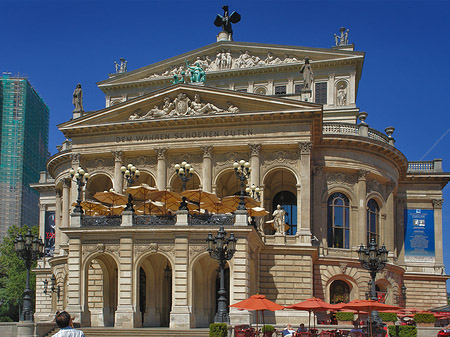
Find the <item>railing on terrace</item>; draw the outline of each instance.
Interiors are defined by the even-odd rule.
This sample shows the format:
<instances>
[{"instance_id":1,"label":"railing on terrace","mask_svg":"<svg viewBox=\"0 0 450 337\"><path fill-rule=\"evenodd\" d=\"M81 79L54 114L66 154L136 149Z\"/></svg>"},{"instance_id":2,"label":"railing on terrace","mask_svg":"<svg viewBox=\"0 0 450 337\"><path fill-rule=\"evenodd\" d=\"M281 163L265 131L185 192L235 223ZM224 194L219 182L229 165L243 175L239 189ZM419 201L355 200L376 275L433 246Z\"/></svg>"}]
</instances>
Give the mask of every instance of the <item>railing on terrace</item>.
<instances>
[{"instance_id":1,"label":"railing on terrace","mask_svg":"<svg viewBox=\"0 0 450 337\"><path fill-rule=\"evenodd\" d=\"M221 225L228 226L234 225L235 221L235 216L230 214L209 214L203 215L189 215L188 220L189 225L216 226ZM176 215L133 215L133 226L175 226L177 219ZM112 216L91 216L81 215L81 226L86 227L122 226L122 216L118 215Z\"/></svg>"},{"instance_id":2,"label":"railing on terrace","mask_svg":"<svg viewBox=\"0 0 450 337\"><path fill-rule=\"evenodd\" d=\"M442 159L435 159L431 161L412 161L408 162L408 173L429 172L442 172Z\"/></svg>"},{"instance_id":3,"label":"railing on terrace","mask_svg":"<svg viewBox=\"0 0 450 337\"><path fill-rule=\"evenodd\" d=\"M121 217L120 215L106 216L87 216L83 215L81 219L81 225L86 227L101 226L120 226L122 221Z\"/></svg>"},{"instance_id":4,"label":"railing on terrace","mask_svg":"<svg viewBox=\"0 0 450 337\"><path fill-rule=\"evenodd\" d=\"M229 225L233 225L235 221L235 216L230 214L196 214L192 215L189 215L188 220L189 225L203 225L205 226L210 225L214 226L218 225L222 225L226 226Z\"/></svg>"},{"instance_id":5,"label":"railing on terrace","mask_svg":"<svg viewBox=\"0 0 450 337\"><path fill-rule=\"evenodd\" d=\"M171 226L175 225L176 221L176 215L135 215L133 219L133 225L138 226Z\"/></svg>"}]
</instances>

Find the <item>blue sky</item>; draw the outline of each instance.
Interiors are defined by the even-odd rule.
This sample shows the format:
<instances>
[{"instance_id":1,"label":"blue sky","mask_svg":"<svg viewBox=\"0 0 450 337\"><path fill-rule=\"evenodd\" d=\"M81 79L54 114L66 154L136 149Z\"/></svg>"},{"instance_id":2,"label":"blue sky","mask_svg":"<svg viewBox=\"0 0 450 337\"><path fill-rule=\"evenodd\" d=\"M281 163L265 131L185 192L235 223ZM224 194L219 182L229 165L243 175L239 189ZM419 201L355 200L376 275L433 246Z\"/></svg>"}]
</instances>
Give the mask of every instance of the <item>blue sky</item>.
<instances>
[{"instance_id":1,"label":"blue sky","mask_svg":"<svg viewBox=\"0 0 450 337\"><path fill-rule=\"evenodd\" d=\"M216 13L222 13L221 6L227 4L242 15L242 20L234 26L234 40L239 41L327 48L334 44L333 34L338 33L341 26L350 28L349 41L355 44L356 50L367 52L357 99L358 108L369 113L367 121L371 127L383 131L386 126L395 126L396 145L410 161L443 158L444 171L450 171L450 132L450 114L448 101L450 97L450 1L262 1L99 1L42 1L2 0L0 4L0 29L2 33L0 53L0 70L27 76L51 110L49 149L53 155L57 146L65 139L55 126L71 118L73 107L71 102L73 90L79 81L84 88L84 110L96 110L105 107L105 97L95 84L114 71L114 62L125 56L131 70L213 43L219 30L213 23ZM444 189L444 238L450 237L450 186ZM444 245L445 262L450 268L450 245Z\"/></svg>"}]
</instances>

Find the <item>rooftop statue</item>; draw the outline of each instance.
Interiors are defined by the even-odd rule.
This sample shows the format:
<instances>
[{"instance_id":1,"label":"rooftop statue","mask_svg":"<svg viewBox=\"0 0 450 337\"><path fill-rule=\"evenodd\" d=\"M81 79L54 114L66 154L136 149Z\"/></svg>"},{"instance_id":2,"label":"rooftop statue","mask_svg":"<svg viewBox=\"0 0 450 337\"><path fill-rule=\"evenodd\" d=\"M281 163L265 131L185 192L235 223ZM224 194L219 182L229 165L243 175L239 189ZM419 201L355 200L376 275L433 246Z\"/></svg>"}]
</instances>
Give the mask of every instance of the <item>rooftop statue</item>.
<instances>
[{"instance_id":1,"label":"rooftop statue","mask_svg":"<svg viewBox=\"0 0 450 337\"><path fill-rule=\"evenodd\" d=\"M114 61L116 73L122 73L127 72L127 62L124 58L120 58L120 62L122 62L119 64L115 61Z\"/></svg>"},{"instance_id":2,"label":"rooftop statue","mask_svg":"<svg viewBox=\"0 0 450 337\"><path fill-rule=\"evenodd\" d=\"M73 103L75 107L73 111L74 112L83 112L82 96L83 94L82 90L81 85L82 84L78 83L73 93L73 98L72 103Z\"/></svg>"},{"instance_id":3,"label":"rooftop statue","mask_svg":"<svg viewBox=\"0 0 450 337\"><path fill-rule=\"evenodd\" d=\"M220 27L222 27L222 31L232 34L232 28L231 24L234 23L238 23L241 19L241 15L234 11L229 15L228 5L225 5L221 7L224 11L224 13L222 17L219 13L216 17L216 18L214 22L215 26Z\"/></svg>"},{"instance_id":4,"label":"rooftop statue","mask_svg":"<svg viewBox=\"0 0 450 337\"><path fill-rule=\"evenodd\" d=\"M199 63L198 62L193 66L191 66L187 60L185 60L186 66L186 67L190 72L190 79L192 83L201 82L205 82L206 77L205 75L205 71L201 68Z\"/></svg>"},{"instance_id":5,"label":"rooftop statue","mask_svg":"<svg viewBox=\"0 0 450 337\"><path fill-rule=\"evenodd\" d=\"M304 65L300 68L300 73L303 74L304 83L303 90L306 91L311 91L312 84L314 79L314 75L308 57L305 57L304 61Z\"/></svg>"},{"instance_id":6,"label":"rooftop statue","mask_svg":"<svg viewBox=\"0 0 450 337\"><path fill-rule=\"evenodd\" d=\"M340 36L334 34L335 41L335 45L338 46L347 46L348 44L348 37L349 29L346 30L345 27L341 27L340 30Z\"/></svg>"}]
</instances>

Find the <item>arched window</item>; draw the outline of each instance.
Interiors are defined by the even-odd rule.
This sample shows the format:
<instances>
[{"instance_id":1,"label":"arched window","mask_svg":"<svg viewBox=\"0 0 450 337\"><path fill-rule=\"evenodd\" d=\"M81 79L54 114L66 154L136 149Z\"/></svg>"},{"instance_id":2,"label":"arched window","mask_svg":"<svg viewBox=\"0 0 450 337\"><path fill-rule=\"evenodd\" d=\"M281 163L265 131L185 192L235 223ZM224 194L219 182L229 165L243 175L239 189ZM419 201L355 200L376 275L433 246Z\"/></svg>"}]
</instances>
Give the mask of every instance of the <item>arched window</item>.
<instances>
[{"instance_id":1,"label":"arched window","mask_svg":"<svg viewBox=\"0 0 450 337\"><path fill-rule=\"evenodd\" d=\"M350 239L349 212L349 200L344 194L340 193L334 193L329 197L328 202L328 247L340 248L344 248L348 249L350 245L349 243Z\"/></svg>"},{"instance_id":2,"label":"arched window","mask_svg":"<svg viewBox=\"0 0 450 337\"><path fill-rule=\"evenodd\" d=\"M340 280L335 280L330 286L330 296L331 304L343 303L347 303L349 302L350 294L350 288L348 284L344 281Z\"/></svg>"},{"instance_id":3,"label":"arched window","mask_svg":"<svg viewBox=\"0 0 450 337\"><path fill-rule=\"evenodd\" d=\"M367 206L367 245L371 240L373 237L378 244L379 241L379 218L380 220L379 211L379 207L377 203L374 199L370 199Z\"/></svg>"}]
</instances>

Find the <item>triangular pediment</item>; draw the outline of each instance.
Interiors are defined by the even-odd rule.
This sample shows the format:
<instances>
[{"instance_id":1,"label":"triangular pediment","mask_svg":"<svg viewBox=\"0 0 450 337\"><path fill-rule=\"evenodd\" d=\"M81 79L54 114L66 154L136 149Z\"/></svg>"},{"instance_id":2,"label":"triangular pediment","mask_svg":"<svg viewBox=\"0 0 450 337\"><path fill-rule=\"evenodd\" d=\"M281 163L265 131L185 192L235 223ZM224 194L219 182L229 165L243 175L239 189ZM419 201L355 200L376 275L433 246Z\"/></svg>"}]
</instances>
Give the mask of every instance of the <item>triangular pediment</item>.
<instances>
[{"instance_id":1,"label":"triangular pediment","mask_svg":"<svg viewBox=\"0 0 450 337\"><path fill-rule=\"evenodd\" d=\"M218 123L231 122L238 119L253 118L258 115L262 118L273 118L274 114L296 114L304 116L312 116L317 119L322 119L322 105L282 98L272 97L189 84L177 84L101 110L92 112L85 112L83 116L69 121L58 126L68 139L79 133L88 132L104 132L105 130L143 128L195 124Z\"/></svg>"},{"instance_id":2,"label":"triangular pediment","mask_svg":"<svg viewBox=\"0 0 450 337\"><path fill-rule=\"evenodd\" d=\"M239 72L259 71L274 69L279 70L286 67L299 67L307 56L314 67L335 62L355 63L357 69L361 69L364 59L364 53L346 50L301 47L227 41L221 41L135 70L124 73L114 74L108 79L97 83L100 89L106 92L121 86L140 83L142 85L156 85L160 83L168 83L174 75L180 76L181 71L186 69L185 60L192 64L199 62L206 73L207 78L213 79L222 76L226 72L228 77Z\"/></svg>"}]
</instances>

